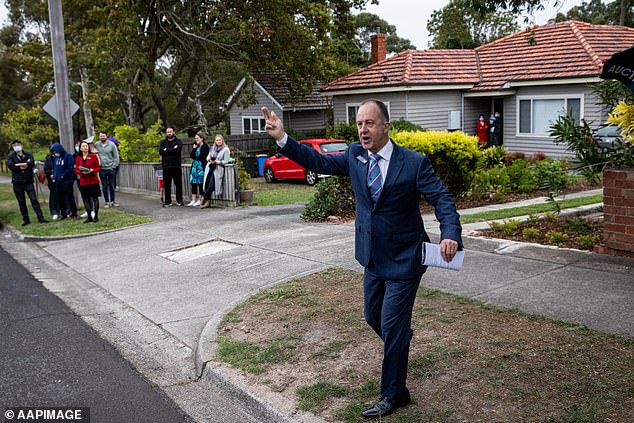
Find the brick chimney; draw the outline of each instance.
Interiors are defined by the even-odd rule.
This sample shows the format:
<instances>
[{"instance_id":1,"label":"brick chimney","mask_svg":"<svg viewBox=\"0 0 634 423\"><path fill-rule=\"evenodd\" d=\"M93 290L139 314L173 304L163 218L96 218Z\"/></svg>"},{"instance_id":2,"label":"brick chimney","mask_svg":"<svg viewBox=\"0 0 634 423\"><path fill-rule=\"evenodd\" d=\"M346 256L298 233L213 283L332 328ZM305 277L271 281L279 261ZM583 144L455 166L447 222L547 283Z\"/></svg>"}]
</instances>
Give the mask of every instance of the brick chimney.
<instances>
[{"instance_id":1,"label":"brick chimney","mask_svg":"<svg viewBox=\"0 0 634 423\"><path fill-rule=\"evenodd\" d=\"M386 35L381 33L376 34L371 36L371 64L374 64L378 62L386 60Z\"/></svg>"}]
</instances>

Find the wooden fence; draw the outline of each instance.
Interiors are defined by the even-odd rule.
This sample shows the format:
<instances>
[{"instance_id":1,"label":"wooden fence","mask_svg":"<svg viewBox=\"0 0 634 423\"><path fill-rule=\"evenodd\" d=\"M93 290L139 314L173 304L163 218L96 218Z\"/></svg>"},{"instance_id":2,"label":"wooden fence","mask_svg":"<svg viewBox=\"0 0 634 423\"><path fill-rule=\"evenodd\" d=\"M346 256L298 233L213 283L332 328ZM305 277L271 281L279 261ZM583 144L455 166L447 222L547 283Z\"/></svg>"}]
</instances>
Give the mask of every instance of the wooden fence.
<instances>
[{"instance_id":1,"label":"wooden fence","mask_svg":"<svg viewBox=\"0 0 634 423\"><path fill-rule=\"evenodd\" d=\"M159 195L158 181L157 172L158 164L146 163L139 163L121 162L117 178L117 184L121 192L151 195ZM223 182L223 194L220 196L212 196L210 203L225 206L238 206L239 200L237 181L237 169L235 165L230 164L225 166L225 176ZM182 168L183 194L184 199L191 196L191 188L189 180L191 165L184 164ZM174 189L172 189L172 195L174 195Z\"/></svg>"}]
</instances>

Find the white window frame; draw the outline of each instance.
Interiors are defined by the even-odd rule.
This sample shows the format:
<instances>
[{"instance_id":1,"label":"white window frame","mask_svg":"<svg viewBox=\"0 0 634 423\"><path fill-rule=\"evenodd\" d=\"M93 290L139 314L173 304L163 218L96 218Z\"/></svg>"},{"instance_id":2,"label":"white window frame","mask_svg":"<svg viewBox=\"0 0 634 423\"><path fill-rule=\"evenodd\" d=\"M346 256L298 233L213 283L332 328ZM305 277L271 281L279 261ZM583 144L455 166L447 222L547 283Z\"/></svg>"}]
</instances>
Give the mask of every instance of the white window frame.
<instances>
[{"instance_id":1,"label":"white window frame","mask_svg":"<svg viewBox=\"0 0 634 423\"><path fill-rule=\"evenodd\" d=\"M355 123L356 125L356 118L354 122L350 122L349 118L350 118L348 111L349 107L356 107L358 113L358 109L361 105L361 102L354 102L352 103L346 103L345 105L346 121L348 124ZM386 105L390 119L392 119L390 106L390 102L388 101L387 101L382 102ZM356 111L355 113L355 118L356 116Z\"/></svg>"},{"instance_id":2,"label":"white window frame","mask_svg":"<svg viewBox=\"0 0 634 423\"><path fill-rule=\"evenodd\" d=\"M258 121L258 128L260 125L260 120L264 119L263 118L262 116L242 116L242 134L246 134L245 131L245 127L244 123L246 119L249 119L251 124L250 134L257 133L263 133L267 131L263 128L262 128L256 132L253 131L253 127L252 124L254 119Z\"/></svg>"},{"instance_id":3,"label":"white window frame","mask_svg":"<svg viewBox=\"0 0 634 423\"><path fill-rule=\"evenodd\" d=\"M516 136L520 137L539 138L551 138L548 133L526 133L520 132L520 123L521 119L520 110L520 101L525 100L530 100L531 104L530 108L531 114L530 127L533 128L533 100L564 100L564 109L567 110L568 106L568 100L571 99L580 100L580 119L584 119L584 93L575 93L573 94L551 95L528 95L516 96Z\"/></svg>"}]
</instances>

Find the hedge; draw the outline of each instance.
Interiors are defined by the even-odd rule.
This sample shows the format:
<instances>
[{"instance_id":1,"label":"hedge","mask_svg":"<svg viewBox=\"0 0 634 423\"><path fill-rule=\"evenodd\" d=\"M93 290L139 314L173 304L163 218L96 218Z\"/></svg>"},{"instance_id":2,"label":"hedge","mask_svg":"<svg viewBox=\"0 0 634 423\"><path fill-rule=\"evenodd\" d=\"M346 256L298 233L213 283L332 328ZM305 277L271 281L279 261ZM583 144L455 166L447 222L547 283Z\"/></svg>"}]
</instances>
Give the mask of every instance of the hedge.
<instances>
[{"instance_id":1,"label":"hedge","mask_svg":"<svg viewBox=\"0 0 634 423\"><path fill-rule=\"evenodd\" d=\"M468 190L482 159L482 154L478 147L477 137L467 135L459 131L450 132L446 131L415 131L411 132L405 131L392 134L392 138L399 145L420 153L429 158L437 174L447 187L457 198Z\"/></svg>"}]
</instances>

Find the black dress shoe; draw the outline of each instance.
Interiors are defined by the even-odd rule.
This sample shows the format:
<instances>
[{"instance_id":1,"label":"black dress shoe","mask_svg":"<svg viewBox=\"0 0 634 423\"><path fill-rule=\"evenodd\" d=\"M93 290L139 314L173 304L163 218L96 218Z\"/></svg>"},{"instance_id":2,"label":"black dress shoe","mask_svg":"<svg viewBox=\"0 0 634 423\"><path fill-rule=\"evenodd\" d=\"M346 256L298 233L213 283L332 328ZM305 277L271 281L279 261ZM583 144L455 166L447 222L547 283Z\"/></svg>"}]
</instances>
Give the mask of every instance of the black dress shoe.
<instances>
[{"instance_id":1,"label":"black dress shoe","mask_svg":"<svg viewBox=\"0 0 634 423\"><path fill-rule=\"evenodd\" d=\"M391 414L399 408L410 404L412 398L407 390L404 396L400 397L395 397L385 396L381 397L379 401L372 406L362 411L362 417L367 418L385 417Z\"/></svg>"},{"instance_id":2,"label":"black dress shoe","mask_svg":"<svg viewBox=\"0 0 634 423\"><path fill-rule=\"evenodd\" d=\"M30 221L23 221L22 226L26 226L30 224Z\"/></svg>"},{"instance_id":3,"label":"black dress shoe","mask_svg":"<svg viewBox=\"0 0 634 423\"><path fill-rule=\"evenodd\" d=\"M39 220L39 222L40 224L49 223L49 221L45 219L43 219Z\"/></svg>"}]
</instances>

